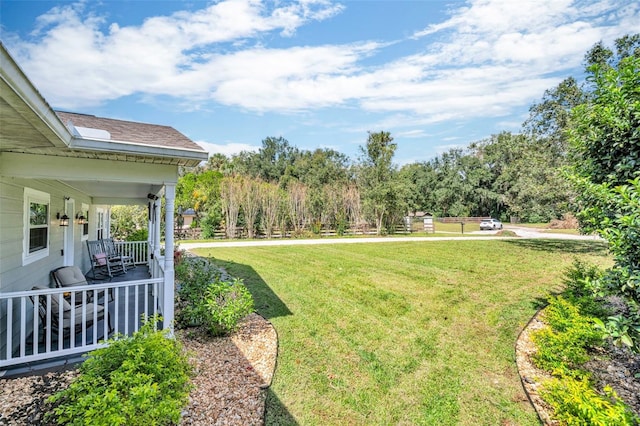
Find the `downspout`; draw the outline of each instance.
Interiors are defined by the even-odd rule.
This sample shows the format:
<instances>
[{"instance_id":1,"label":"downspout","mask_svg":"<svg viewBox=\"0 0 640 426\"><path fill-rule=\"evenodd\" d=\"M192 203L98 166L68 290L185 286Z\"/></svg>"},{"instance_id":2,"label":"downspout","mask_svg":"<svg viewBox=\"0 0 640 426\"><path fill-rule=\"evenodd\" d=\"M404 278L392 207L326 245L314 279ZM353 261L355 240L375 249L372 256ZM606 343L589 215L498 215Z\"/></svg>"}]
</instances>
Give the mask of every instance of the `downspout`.
<instances>
[{"instance_id":1,"label":"downspout","mask_svg":"<svg viewBox=\"0 0 640 426\"><path fill-rule=\"evenodd\" d=\"M152 266L152 258L155 251L155 245L154 236L153 232L154 230L153 223L154 225L153 207L153 203L149 200L147 204L148 209L147 234L148 249L147 258L148 265Z\"/></svg>"},{"instance_id":2,"label":"downspout","mask_svg":"<svg viewBox=\"0 0 640 426\"><path fill-rule=\"evenodd\" d=\"M161 233L161 202L159 199L154 201L153 206L154 223L153 232L154 237L153 238L154 248L153 246L154 253L154 257L155 255L158 259L160 255L161 241L160 237Z\"/></svg>"}]
</instances>

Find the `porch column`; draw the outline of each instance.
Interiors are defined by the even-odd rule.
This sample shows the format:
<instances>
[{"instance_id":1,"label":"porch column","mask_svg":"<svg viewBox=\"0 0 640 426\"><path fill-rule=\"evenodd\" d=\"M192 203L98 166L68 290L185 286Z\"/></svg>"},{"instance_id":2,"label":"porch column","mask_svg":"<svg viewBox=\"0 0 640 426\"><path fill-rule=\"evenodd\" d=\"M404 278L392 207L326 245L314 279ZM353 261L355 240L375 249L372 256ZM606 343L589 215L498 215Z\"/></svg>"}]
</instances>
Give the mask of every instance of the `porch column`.
<instances>
[{"instance_id":1,"label":"porch column","mask_svg":"<svg viewBox=\"0 0 640 426\"><path fill-rule=\"evenodd\" d=\"M174 217L175 193L175 183L165 184L165 245L164 268L164 304L163 315L166 326L173 332L174 309Z\"/></svg>"}]
</instances>

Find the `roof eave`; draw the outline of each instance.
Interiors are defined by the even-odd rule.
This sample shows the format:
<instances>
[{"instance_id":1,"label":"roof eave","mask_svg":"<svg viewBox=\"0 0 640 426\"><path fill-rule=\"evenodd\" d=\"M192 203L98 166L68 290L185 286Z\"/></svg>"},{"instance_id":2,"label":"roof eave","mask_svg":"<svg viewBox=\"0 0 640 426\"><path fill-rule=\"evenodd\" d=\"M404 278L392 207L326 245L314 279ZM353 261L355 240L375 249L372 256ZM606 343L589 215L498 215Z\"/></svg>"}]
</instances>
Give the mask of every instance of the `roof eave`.
<instances>
[{"instance_id":1,"label":"roof eave","mask_svg":"<svg viewBox=\"0 0 640 426\"><path fill-rule=\"evenodd\" d=\"M70 131L64 125L44 98L31 82L0 41L0 63L2 63L0 76L21 100L26 105L31 109L55 136L47 138L54 146L60 147L66 145L68 146L72 138Z\"/></svg>"},{"instance_id":2,"label":"roof eave","mask_svg":"<svg viewBox=\"0 0 640 426\"><path fill-rule=\"evenodd\" d=\"M148 156L159 157L178 160L191 166L195 166L208 159L208 153L205 151L182 148L173 148L156 145L143 145L129 142L99 139L73 137L69 146L70 148L101 152L122 153L126 154Z\"/></svg>"}]
</instances>

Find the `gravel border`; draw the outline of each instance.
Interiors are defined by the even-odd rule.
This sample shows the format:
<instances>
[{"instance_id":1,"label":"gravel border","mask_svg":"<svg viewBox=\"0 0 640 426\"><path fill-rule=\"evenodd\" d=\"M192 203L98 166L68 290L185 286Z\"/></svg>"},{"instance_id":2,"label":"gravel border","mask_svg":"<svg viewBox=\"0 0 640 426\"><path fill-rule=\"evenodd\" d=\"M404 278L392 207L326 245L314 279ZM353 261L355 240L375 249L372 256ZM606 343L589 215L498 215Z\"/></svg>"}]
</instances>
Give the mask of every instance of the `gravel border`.
<instances>
[{"instance_id":1,"label":"gravel border","mask_svg":"<svg viewBox=\"0 0 640 426\"><path fill-rule=\"evenodd\" d=\"M207 335L205 330L198 328L176 331L176 336L182 343L194 368L193 387L189 396L189 402L183 411L182 425L263 425L266 394L275 370L278 346L277 333L269 321L255 313L250 315L241 323L238 331L227 337L212 338ZM0 425L44 425L43 416L51 407L45 402L48 396L66 387L77 375L76 368L16 378L0 379Z\"/></svg>"}]
</instances>

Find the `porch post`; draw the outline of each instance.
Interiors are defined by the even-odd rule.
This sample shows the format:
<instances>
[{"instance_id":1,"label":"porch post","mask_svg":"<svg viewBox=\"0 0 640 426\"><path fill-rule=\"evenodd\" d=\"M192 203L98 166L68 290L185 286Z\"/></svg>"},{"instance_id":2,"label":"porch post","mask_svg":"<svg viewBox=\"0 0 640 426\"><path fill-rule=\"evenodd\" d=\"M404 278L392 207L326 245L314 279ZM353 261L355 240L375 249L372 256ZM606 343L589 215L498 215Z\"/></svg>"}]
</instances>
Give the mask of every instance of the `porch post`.
<instances>
[{"instance_id":1,"label":"porch post","mask_svg":"<svg viewBox=\"0 0 640 426\"><path fill-rule=\"evenodd\" d=\"M163 313L165 324L173 333L174 307L174 216L175 194L175 183L165 183L165 245L164 268L164 306Z\"/></svg>"}]
</instances>

